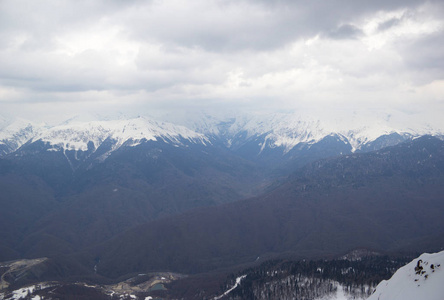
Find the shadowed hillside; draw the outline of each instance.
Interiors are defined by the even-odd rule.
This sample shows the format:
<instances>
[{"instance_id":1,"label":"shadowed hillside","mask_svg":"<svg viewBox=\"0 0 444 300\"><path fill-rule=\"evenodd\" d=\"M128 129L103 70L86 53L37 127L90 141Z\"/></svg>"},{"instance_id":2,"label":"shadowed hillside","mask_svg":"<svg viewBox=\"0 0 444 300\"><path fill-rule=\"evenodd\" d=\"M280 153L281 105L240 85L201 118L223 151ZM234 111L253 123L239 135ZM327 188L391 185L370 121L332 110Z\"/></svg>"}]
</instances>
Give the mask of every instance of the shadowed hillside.
<instances>
[{"instance_id":1,"label":"shadowed hillside","mask_svg":"<svg viewBox=\"0 0 444 300\"><path fill-rule=\"evenodd\" d=\"M185 272L198 272L255 260L259 256L287 253L299 257L320 257L343 253L352 248L363 247L387 251L400 249L423 250L441 246L443 242L444 221L442 217L444 210L444 142L429 136L411 142L368 154L358 154L319 161L309 165L294 175L285 183L271 192L263 196L214 208L201 209L172 218L151 222L129 231L106 243L93 254L100 258L98 273L106 276L115 277L128 273L150 270L165 270Z\"/></svg>"}]
</instances>

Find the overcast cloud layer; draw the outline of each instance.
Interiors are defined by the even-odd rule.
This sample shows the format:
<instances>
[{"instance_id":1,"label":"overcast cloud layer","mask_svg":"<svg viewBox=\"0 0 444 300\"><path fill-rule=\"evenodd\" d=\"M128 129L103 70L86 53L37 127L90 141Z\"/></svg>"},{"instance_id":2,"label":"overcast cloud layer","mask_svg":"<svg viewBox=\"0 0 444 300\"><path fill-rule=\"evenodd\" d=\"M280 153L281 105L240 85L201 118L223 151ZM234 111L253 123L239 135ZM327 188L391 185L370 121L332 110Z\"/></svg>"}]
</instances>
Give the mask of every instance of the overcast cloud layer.
<instances>
[{"instance_id":1,"label":"overcast cloud layer","mask_svg":"<svg viewBox=\"0 0 444 300\"><path fill-rule=\"evenodd\" d=\"M0 112L27 117L51 117L98 110L104 113L147 114L155 110L192 109L240 109L258 111L281 111L324 108L397 110L413 114L419 112L424 115L441 112L444 108L444 1L389 0L381 1L349 1L343 0L323 1L177 0L127 1L117 0L43 1L1 0L0 5Z\"/></svg>"}]
</instances>

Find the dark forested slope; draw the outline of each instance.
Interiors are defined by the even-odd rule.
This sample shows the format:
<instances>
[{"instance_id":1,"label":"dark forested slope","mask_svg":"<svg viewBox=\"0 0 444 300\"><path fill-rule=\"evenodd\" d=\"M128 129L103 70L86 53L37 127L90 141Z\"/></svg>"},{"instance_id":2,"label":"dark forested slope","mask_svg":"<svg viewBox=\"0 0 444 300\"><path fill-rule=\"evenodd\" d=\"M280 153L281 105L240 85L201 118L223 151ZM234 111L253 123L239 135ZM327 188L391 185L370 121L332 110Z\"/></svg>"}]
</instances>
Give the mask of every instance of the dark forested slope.
<instances>
[{"instance_id":1,"label":"dark forested slope","mask_svg":"<svg viewBox=\"0 0 444 300\"><path fill-rule=\"evenodd\" d=\"M186 272L198 272L219 267L254 261L257 257L287 253L299 257L323 257L343 253L353 248L364 247L387 251L402 249L424 251L442 246L444 242L444 142L433 137L425 137L407 143L366 154L357 154L318 161L307 166L289 178L287 182L263 196L218 207L201 209L172 218L151 222L124 233L90 253L99 259L98 272L106 276L116 277L127 273L151 270L168 270Z\"/></svg>"}]
</instances>

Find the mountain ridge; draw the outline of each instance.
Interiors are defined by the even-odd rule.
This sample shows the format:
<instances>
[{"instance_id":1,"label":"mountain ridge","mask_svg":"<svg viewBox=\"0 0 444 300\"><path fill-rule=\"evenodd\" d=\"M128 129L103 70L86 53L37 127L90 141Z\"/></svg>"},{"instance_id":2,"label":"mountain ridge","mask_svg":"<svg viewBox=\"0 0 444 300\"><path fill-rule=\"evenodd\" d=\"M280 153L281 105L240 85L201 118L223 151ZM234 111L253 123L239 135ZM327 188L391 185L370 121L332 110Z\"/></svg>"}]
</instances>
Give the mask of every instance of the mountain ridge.
<instances>
[{"instance_id":1,"label":"mountain ridge","mask_svg":"<svg viewBox=\"0 0 444 300\"><path fill-rule=\"evenodd\" d=\"M417 128L401 127L384 120L365 124L359 127L348 127L340 122L333 122L309 116L293 114L239 115L232 117L219 118L204 114L197 116L195 121L188 120L172 123L141 117L133 119L101 120L86 121L73 118L53 127L42 124L37 124L24 120L17 120L0 130L0 144L3 155L13 152L25 144L35 142L39 140L46 142L58 149L82 151L87 151L90 141L96 150L108 137L115 141L115 148L119 147L128 141L127 145L137 145L142 139L151 140L162 139L180 145L179 139L185 139L191 142L206 144L217 141L233 151L241 153L248 147L248 155L260 156L266 149L274 149L284 156L298 148L308 148L330 136L335 137L350 148L348 152L367 151L397 143L427 134L437 136L444 136L442 129L433 129L424 125ZM390 141L379 145L377 141L385 138ZM387 139L395 134L397 139Z\"/></svg>"}]
</instances>

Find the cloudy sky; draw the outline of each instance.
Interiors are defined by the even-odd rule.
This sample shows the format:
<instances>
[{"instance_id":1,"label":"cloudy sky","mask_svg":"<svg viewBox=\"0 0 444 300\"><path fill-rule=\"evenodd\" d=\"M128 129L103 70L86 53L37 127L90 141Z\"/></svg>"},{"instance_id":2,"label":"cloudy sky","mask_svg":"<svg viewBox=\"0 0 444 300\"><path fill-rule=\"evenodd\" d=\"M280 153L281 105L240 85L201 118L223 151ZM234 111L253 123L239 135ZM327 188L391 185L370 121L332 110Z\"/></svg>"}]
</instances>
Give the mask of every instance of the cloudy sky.
<instances>
[{"instance_id":1,"label":"cloudy sky","mask_svg":"<svg viewBox=\"0 0 444 300\"><path fill-rule=\"evenodd\" d=\"M158 110L195 109L270 111L285 111L311 109L375 109L439 115L444 108L444 1L388 0L331 0L327 1L277 0L153 0L149 1L127 0L41 0L0 0L0 114L47 118L78 113L99 111L104 113L145 114Z\"/></svg>"}]
</instances>

